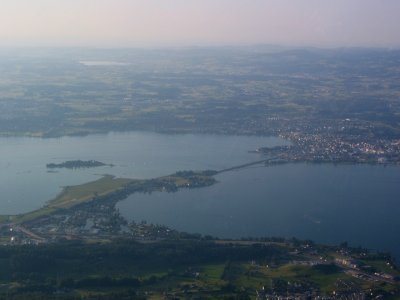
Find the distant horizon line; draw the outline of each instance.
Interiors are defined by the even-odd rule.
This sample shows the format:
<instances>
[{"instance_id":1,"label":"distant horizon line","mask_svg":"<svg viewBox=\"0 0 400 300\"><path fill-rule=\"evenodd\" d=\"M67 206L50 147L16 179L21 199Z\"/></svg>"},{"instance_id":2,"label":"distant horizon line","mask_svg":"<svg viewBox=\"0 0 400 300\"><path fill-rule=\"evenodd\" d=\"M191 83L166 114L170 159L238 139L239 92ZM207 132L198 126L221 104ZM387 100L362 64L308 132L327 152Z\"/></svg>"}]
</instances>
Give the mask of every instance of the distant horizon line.
<instances>
[{"instance_id":1,"label":"distant horizon line","mask_svg":"<svg viewBox=\"0 0 400 300\"><path fill-rule=\"evenodd\" d=\"M210 49L233 48L264 48L271 47L269 48L296 49L310 49L329 50L352 49L363 49L386 50L400 50L400 46L327 46L305 45L295 45L273 44L261 43L259 44L232 44L210 45L212 44L204 45L195 45L197 44L189 45L149 45L127 46L120 46L116 47L112 46L10 46L8 45L4 46L0 45L0 50L16 49L21 50L26 49L49 50L66 49L77 50L79 49L86 50L153 50L172 49L170 50L201 49Z\"/></svg>"}]
</instances>

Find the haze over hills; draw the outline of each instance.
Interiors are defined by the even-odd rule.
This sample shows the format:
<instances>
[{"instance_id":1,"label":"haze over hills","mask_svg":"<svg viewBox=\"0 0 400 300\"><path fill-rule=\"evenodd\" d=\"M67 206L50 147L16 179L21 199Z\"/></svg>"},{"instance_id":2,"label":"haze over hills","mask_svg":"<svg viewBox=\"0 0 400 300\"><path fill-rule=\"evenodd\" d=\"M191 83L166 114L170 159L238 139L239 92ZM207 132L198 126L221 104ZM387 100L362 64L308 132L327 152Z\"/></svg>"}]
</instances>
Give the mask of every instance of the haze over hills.
<instances>
[{"instance_id":1,"label":"haze over hills","mask_svg":"<svg viewBox=\"0 0 400 300\"><path fill-rule=\"evenodd\" d=\"M314 0L261 0L245 1L213 0L190 1L171 0L167 2L161 0L145 1L137 0L97 1L59 0L56 5L50 0L23 1L3 0L0 15L2 22L0 30L0 46L41 47L101 47L110 48L168 46L208 46L266 44L276 44L292 46L341 47L400 47L398 12L400 8L399 2L395 0L376 1L372 0L338 0L329 2Z\"/></svg>"},{"instance_id":2,"label":"haze over hills","mask_svg":"<svg viewBox=\"0 0 400 300\"><path fill-rule=\"evenodd\" d=\"M271 51L262 47L248 48L200 48L180 50L169 49L147 50L143 49L125 50L33 50L34 56L30 57L30 50L21 50L19 55L2 55L1 64L3 81L1 97L2 107L2 133L52 135L73 134L82 131L92 132L119 129L124 130L148 128L184 131L229 131L236 133L247 130L251 133L271 133L284 129L281 123L290 116L293 126L299 126L310 117L316 121L322 118L335 122L345 119L351 119L373 125L373 129L357 128L368 134L398 136L398 116L397 89L399 50L349 49L334 49L330 50L310 49ZM267 118L280 118L276 125ZM162 119L154 123L159 114Z\"/></svg>"},{"instance_id":3,"label":"haze over hills","mask_svg":"<svg viewBox=\"0 0 400 300\"><path fill-rule=\"evenodd\" d=\"M400 295L400 219L399 193L400 158L400 0L251 0L167 0L34 0L2 0L0 16L0 299L86 299L398 299Z\"/></svg>"}]
</instances>

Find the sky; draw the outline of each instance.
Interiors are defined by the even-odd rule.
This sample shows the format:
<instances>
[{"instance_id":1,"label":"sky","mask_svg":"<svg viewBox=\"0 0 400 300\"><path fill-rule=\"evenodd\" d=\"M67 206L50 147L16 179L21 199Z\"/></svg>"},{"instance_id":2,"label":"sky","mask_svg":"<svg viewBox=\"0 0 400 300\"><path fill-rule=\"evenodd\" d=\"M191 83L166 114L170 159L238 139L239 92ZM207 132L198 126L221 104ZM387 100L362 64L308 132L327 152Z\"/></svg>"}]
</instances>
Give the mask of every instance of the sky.
<instances>
[{"instance_id":1,"label":"sky","mask_svg":"<svg viewBox=\"0 0 400 300\"><path fill-rule=\"evenodd\" d=\"M293 46L343 47L400 47L400 0L0 0L0 47L101 47L180 46L237 45L270 44Z\"/></svg>"}]
</instances>

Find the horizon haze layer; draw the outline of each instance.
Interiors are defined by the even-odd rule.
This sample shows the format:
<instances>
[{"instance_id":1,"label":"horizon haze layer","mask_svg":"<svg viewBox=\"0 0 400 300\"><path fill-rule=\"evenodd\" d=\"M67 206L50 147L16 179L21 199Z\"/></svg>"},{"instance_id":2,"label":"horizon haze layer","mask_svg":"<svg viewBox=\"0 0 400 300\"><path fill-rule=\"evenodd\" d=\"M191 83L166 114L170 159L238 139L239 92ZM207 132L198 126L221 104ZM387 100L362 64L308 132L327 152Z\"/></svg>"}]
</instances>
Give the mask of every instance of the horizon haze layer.
<instances>
[{"instance_id":1,"label":"horizon haze layer","mask_svg":"<svg viewBox=\"0 0 400 300\"><path fill-rule=\"evenodd\" d=\"M3 0L0 12L0 47L94 47L105 48L207 46L268 44L277 44L286 46L343 47L400 47L400 36L398 35L400 2L395 0L346 0L329 1L307 0L260 0L246 1L210 0L192 1L172 0L168 1L154 0L149 1L137 0L87 0L83 2L76 0L61 0L57 1L45 0L30 1L24 0Z\"/></svg>"}]
</instances>

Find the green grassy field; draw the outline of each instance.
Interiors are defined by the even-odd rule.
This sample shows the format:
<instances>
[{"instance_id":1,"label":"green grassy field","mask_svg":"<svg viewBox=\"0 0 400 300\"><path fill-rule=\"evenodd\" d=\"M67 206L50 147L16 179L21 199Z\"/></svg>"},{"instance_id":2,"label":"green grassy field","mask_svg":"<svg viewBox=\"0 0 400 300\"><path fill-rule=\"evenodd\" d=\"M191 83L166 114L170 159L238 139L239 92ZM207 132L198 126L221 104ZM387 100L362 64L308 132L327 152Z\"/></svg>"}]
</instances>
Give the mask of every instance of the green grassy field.
<instances>
[{"instance_id":1,"label":"green grassy field","mask_svg":"<svg viewBox=\"0 0 400 300\"><path fill-rule=\"evenodd\" d=\"M5 223L9 221L9 216L5 215L0 215L0 224L3 223Z\"/></svg>"},{"instance_id":2,"label":"green grassy field","mask_svg":"<svg viewBox=\"0 0 400 300\"><path fill-rule=\"evenodd\" d=\"M45 206L43 208L24 214L17 215L11 216L9 216L9 221L11 221L13 223L21 223L34 220L35 219L54 213L57 209Z\"/></svg>"},{"instance_id":3,"label":"green grassy field","mask_svg":"<svg viewBox=\"0 0 400 300\"><path fill-rule=\"evenodd\" d=\"M202 278L207 284L212 285L220 285L224 283L222 279L223 274L224 272L225 264L213 264L211 265L207 265L202 267L203 274Z\"/></svg>"},{"instance_id":4,"label":"green grassy field","mask_svg":"<svg viewBox=\"0 0 400 300\"><path fill-rule=\"evenodd\" d=\"M15 224L31 221L37 218L52 214L61 209L68 209L86 202L92 201L99 197L106 196L130 186L136 185L138 189L142 188L147 191L162 191L164 186L174 186L175 188L188 187L192 182L207 182L212 183L214 182L211 176L207 176L201 173L192 173L189 177L175 175L170 175L148 180L141 180L125 178L117 178L111 175L106 175L94 181L74 186L66 186L58 196L48 202L44 207L28 213L17 215L0 215L0 225L12 222Z\"/></svg>"},{"instance_id":5,"label":"green grassy field","mask_svg":"<svg viewBox=\"0 0 400 300\"><path fill-rule=\"evenodd\" d=\"M52 214L59 209L67 209L86 202L91 201L97 196L104 196L122 188L130 183L137 182L137 180L120 178L116 178L113 176L107 175L92 182L74 186L66 186L63 190L55 199L49 201L48 204L41 208L28 213L17 215L0 215L0 224L9 222L16 223L21 223L33 220L37 218Z\"/></svg>"},{"instance_id":6,"label":"green grassy field","mask_svg":"<svg viewBox=\"0 0 400 300\"><path fill-rule=\"evenodd\" d=\"M136 181L132 179L118 178L108 175L107 175L99 179L98 180L80 185L72 186L65 187L61 193L54 199L50 201L47 206L50 208L69 208L84 202L91 201L94 197L99 196L104 196L117 190L122 188L128 184Z\"/></svg>"}]
</instances>

